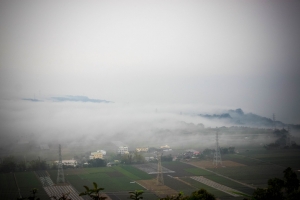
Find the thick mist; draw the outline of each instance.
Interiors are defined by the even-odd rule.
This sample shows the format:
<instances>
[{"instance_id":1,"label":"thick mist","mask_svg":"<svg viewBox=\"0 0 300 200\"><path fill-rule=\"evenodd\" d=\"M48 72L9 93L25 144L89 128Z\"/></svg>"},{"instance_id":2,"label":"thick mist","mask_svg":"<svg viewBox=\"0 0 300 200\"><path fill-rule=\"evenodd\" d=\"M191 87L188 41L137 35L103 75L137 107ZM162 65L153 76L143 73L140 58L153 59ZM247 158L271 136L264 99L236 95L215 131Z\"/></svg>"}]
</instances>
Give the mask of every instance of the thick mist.
<instances>
[{"instance_id":1,"label":"thick mist","mask_svg":"<svg viewBox=\"0 0 300 200\"><path fill-rule=\"evenodd\" d=\"M135 147L148 146L158 147L167 144L174 148L184 148L188 147L200 149L209 148L213 148L215 144L215 139L216 127L228 127L234 125L222 120L211 120L198 116L197 113L220 113L226 108L219 108L197 105L160 105L104 103L60 102L36 102L18 100L14 101L2 101L0 109L1 125L0 136L1 146L5 149L9 148L9 145L13 146L22 143L30 142L36 145L45 144L51 144L56 145L60 143L69 148L90 149L93 147L110 146L114 146L110 149L115 149L114 141L119 141L133 150ZM221 146L237 146L245 144L249 144L249 140L255 143L262 145L270 142L274 140L270 135L260 135L242 134L240 130L228 132L219 129Z\"/></svg>"}]
</instances>

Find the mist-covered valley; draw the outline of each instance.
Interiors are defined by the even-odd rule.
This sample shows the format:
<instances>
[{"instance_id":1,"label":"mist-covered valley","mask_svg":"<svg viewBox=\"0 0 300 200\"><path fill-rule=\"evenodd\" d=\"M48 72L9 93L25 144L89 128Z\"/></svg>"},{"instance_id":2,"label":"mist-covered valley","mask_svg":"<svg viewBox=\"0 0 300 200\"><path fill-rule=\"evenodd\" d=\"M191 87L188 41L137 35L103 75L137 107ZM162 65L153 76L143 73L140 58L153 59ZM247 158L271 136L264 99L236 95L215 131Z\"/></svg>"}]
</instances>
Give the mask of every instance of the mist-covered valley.
<instances>
[{"instance_id":1,"label":"mist-covered valley","mask_svg":"<svg viewBox=\"0 0 300 200\"><path fill-rule=\"evenodd\" d=\"M116 141L129 147L129 150L134 151L136 147L159 147L163 145L168 145L174 149L196 149L201 151L207 148L214 148L216 141L216 132L219 132L219 142L221 147L231 147L260 146L274 142L276 138L273 133L273 128L272 123L266 126L263 122L261 126L255 126L251 123L242 125L234 123L236 113L244 112L240 109L236 110L197 105L162 105L130 104L78 102L55 102L51 101L37 102L19 100L12 101L2 101L0 111L1 121L0 150L1 156L7 156L12 155L21 156L25 154L34 156L40 150L40 146L46 145L56 153L58 144L61 144L71 159L76 153L80 153L104 149L115 154L117 147L114 143ZM230 119L217 117L228 112L231 114ZM54 159L52 155L51 158L44 157L43 159ZM293 134L297 137L295 130Z\"/></svg>"}]
</instances>

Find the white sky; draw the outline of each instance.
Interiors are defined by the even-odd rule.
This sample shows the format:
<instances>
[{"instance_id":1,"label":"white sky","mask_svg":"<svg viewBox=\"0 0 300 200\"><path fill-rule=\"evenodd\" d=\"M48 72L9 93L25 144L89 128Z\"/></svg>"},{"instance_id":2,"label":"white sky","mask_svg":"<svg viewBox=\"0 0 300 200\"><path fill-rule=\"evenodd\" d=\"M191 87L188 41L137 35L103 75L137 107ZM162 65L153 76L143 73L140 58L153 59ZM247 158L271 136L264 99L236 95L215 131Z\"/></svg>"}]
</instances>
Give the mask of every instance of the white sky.
<instances>
[{"instance_id":1,"label":"white sky","mask_svg":"<svg viewBox=\"0 0 300 200\"><path fill-rule=\"evenodd\" d=\"M242 109L268 117L276 112L277 119L287 123L300 123L300 106L299 80L300 46L299 40L300 30L300 4L292 1L206 1L26 1L0 0L0 98L7 100L19 98L29 98L53 95L84 95L94 99L104 99L108 101L153 104L198 104Z\"/></svg>"}]
</instances>

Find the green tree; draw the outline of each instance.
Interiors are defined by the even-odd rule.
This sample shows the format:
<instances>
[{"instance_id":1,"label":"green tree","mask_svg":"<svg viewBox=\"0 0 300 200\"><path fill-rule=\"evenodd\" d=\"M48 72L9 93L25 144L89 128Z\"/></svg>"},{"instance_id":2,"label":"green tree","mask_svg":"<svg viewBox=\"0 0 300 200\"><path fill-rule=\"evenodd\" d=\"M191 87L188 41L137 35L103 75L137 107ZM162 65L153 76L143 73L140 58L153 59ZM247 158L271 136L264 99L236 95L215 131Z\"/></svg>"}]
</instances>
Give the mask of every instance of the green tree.
<instances>
[{"instance_id":1,"label":"green tree","mask_svg":"<svg viewBox=\"0 0 300 200\"><path fill-rule=\"evenodd\" d=\"M158 200L214 200L216 199L214 195L209 193L204 189L200 189L196 191L195 191L189 196L184 196L184 194L182 192L178 193L178 195L163 197L165 198L161 198Z\"/></svg>"},{"instance_id":2,"label":"green tree","mask_svg":"<svg viewBox=\"0 0 300 200\"><path fill-rule=\"evenodd\" d=\"M121 160L122 163L128 164L132 164L133 160L133 156L132 153L128 153L130 154L123 154Z\"/></svg>"},{"instance_id":3,"label":"green tree","mask_svg":"<svg viewBox=\"0 0 300 200\"><path fill-rule=\"evenodd\" d=\"M145 162L145 159L143 155L140 155L142 154L136 151L134 153L134 162L140 164Z\"/></svg>"},{"instance_id":4,"label":"green tree","mask_svg":"<svg viewBox=\"0 0 300 200\"><path fill-rule=\"evenodd\" d=\"M175 197L175 195L169 196L163 197L165 198L161 198L158 200L187 200L188 198L188 196L184 196L183 192L179 192Z\"/></svg>"},{"instance_id":5,"label":"green tree","mask_svg":"<svg viewBox=\"0 0 300 200\"><path fill-rule=\"evenodd\" d=\"M17 199L20 200L40 200L40 198L36 197L36 193L38 192L38 189L34 188L31 190L30 191L30 196L29 197L19 198Z\"/></svg>"},{"instance_id":6,"label":"green tree","mask_svg":"<svg viewBox=\"0 0 300 200\"><path fill-rule=\"evenodd\" d=\"M101 196L101 191L105 189L103 188L98 188L97 183L93 182L93 186L95 187L90 189L88 186L83 186L86 190L86 191L79 194L79 196L82 196L87 195L93 199L94 200L103 200L107 198L103 196Z\"/></svg>"},{"instance_id":7,"label":"green tree","mask_svg":"<svg viewBox=\"0 0 300 200\"><path fill-rule=\"evenodd\" d=\"M68 197L70 193L70 192L67 193L62 194L62 196L61 197L51 196L51 199L60 200L72 200L70 199L72 198Z\"/></svg>"},{"instance_id":8,"label":"green tree","mask_svg":"<svg viewBox=\"0 0 300 200\"><path fill-rule=\"evenodd\" d=\"M89 165L92 167L105 167L106 165L106 161L102 159L98 158L94 159L92 159L88 161Z\"/></svg>"},{"instance_id":9,"label":"green tree","mask_svg":"<svg viewBox=\"0 0 300 200\"><path fill-rule=\"evenodd\" d=\"M16 171L17 163L16 165L15 158L12 156L7 156L9 157L4 157L0 166L0 172L12 172Z\"/></svg>"},{"instance_id":10,"label":"green tree","mask_svg":"<svg viewBox=\"0 0 300 200\"><path fill-rule=\"evenodd\" d=\"M164 156L161 157L161 161L168 162L172 161L173 159L171 154Z\"/></svg>"},{"instance_id":11,"label":"green tree","mask_svg":"<svg viewBox=\"0 0 300 200\"><path fill-rule=\"evenodd\" d=\"M201 190L195 191L188 197L188 200L214 200L216 199L214 195L209 193L204 189L199 189Z\"/></svg>"},{"instance_id":12,"label":"green tree","mask_svg":"<svg viewBox=\"0 0 300 200\"><path fill-rule=\"evenodd\" d=\"M142 190L137 190L129 192L130 196L129 198L134 200L138 200L143 199L142 194L145 192Z\"/></svg>"},{"instance_id":13,"label":"green tree","mask_svg":"<svg viewBox=\"0 0 300 200\"><path fill-rule=\"evenodd\" d=\"M43 170L47 169L47 164L45 160L41 160L39 157L38 159L30 161L29 164L29 169L34 170Z\"/></svg>"},{"instance_id":14,"label":"green tree","mask_svg":"<svg viewBox=\"0 0 300 200\"><path fill-rule=\"evenodd\" d=\"M289 194L297 191L299 187L299 181L297 177L297 175L289 166L288 168L284 170L284 183L286 191Z\"/></svg>"},{"instance_id":15,"label":"green tree","mask_svg":"<svg viewBox=\"0 0 300 200\"><path fill-rule=\"evenodd\" d=\"M268 199L277 200L300 200L299 181L297 177L297 174L289 167L283 171L284 175L284 180L282 180L278 178L269 179L268 182L268 187L266 188L257 188L254 192L252 196L247 199L260 200L264 200Z\"/></svg>"}]
</instances>

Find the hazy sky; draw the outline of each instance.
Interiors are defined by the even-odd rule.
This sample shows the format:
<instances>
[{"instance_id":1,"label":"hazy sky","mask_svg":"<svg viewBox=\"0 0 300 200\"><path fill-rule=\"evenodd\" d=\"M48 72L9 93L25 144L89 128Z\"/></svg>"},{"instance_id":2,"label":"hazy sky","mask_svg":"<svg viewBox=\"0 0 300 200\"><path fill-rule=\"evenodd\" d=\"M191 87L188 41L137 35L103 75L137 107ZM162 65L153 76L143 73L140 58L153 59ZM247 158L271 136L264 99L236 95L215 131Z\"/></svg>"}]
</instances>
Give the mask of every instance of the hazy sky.
<instances>
[{"instance_id":1,"label":"hazy sky","mask_svg":"<svg viewBox=\"0 0 300 200\"><path fill-rule=\"evenodd\" d=\"M103 99L120 103L159 104L189 104L239 108L268 117L275 113L277 119L287 123L300 123L300 64L300 3L295 1L173 1L49 1L26 1L0 0L0 96L3 108L3 102L17 99L61 95L84 95L94 99Z\"/></svg>"}]
</instances>

